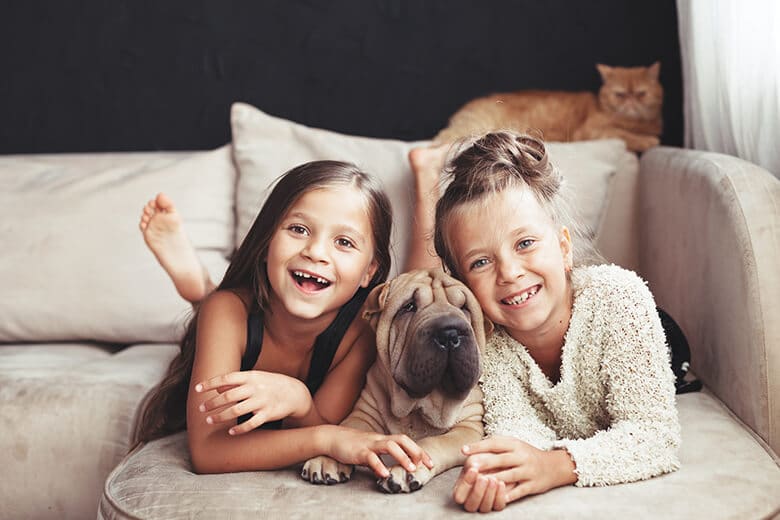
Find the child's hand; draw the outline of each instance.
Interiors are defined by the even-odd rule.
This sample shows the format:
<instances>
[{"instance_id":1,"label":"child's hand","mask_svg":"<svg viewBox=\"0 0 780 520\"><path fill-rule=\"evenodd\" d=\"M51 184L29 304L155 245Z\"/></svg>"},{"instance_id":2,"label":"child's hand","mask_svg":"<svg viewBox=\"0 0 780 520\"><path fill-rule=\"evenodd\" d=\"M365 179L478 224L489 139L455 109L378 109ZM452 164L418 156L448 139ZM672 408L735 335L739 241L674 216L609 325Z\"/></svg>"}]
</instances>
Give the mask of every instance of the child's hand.
<instances>
[{"instance_id":1,"label":"child's hand","mask_svg":"<svg viewBox=\"0 0 780 520\"><path fill-rule=\"evenodd\" d=\"M507 503L507 490L517 486L513 484L508 484L490 475L481 474L474 467L466 469L465 465L456 483L453 492L453 498L456 503L463 505L464 509L469 512L474 512L478 511L484 513L503 510Z\"/></svg>"},{"instance_id":2,"label":"child's hand","mask_svg":"<svg viewBox=\"0 0 780 520\"><path fill-rule=\"evenodd\" d=\"M546 451L540 450L518 439L507 437L492 437L464 447L462 452L468 457L453 491L453 499L467 510L484 512L501 509L507 504L522 497L545 492L555 487L575 482L574 464L568 454L561 450ZM506 483L503 491L498 489L499 482Z\"/></svg>"},{"instance_id":3,"label":"child's hand","mask_svg":"<svg viewBox=\"0 0 780 520\"><path fill-rule=\"evenodd\" d=\"M236 435L248 432L268 422L291 416L299 417L305 415L312 406L312 400L308 390L302 382L286 375L270 372L252 370L234 372L212 378L195 386L195 391L199 393L215 390L220 394L200 404L199 410L208 414L205 419L210 425L232 421L245 414L254 413L250 419L229 429L229 434ZM218 413L210 413L221 408Z\"/></svg>"},{"instance_id":4,"label":"child's hand","mask_svg":"<svg viewBox=\"0 0 780 520\"><path fill-rule=\"evenodd\" d=\"M423 464L430 469L434 468L433 463L429 455L418 445L406 435L386 435L374 432L369 432L343 427L337 427L332 432L332 438L328 441L326 451L328 455L344 464L366 465L371 468L378 477L385 478L389 475L389 471L380 458L380 454L389 454L405 469L409 472L414 472L419 464Z\"/></svg>"}]
</instances>

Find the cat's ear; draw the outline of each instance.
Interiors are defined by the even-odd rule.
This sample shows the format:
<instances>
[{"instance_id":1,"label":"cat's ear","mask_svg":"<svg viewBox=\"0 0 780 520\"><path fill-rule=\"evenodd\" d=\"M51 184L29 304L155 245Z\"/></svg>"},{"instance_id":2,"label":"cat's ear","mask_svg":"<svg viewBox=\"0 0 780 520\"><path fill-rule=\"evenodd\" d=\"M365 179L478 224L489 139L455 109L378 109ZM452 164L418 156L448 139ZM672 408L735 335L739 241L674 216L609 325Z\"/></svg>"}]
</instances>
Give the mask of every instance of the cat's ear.
<instances>
[{"instance_id":1,"label":"cat's ear","mask_svg":"<svg viewBox=\"0 0 780 520\"><path fill-rule=\"evenodd\" d=\"M648 77L653 80L657 81L659 77L660 67L660 61L657 61L648 67Z\"/></svg>"},{"instance_id":2,"label":"cat's ear","mask_svg":"<svg viewBox=\"0 0 780 520\"><path fill-rule=\"evenodd\" d=\"M603 82L606 83L611 75L613 68L609 66L602 64L597 64L596 67L601 76Z\"/></svg>"}]
</instances>

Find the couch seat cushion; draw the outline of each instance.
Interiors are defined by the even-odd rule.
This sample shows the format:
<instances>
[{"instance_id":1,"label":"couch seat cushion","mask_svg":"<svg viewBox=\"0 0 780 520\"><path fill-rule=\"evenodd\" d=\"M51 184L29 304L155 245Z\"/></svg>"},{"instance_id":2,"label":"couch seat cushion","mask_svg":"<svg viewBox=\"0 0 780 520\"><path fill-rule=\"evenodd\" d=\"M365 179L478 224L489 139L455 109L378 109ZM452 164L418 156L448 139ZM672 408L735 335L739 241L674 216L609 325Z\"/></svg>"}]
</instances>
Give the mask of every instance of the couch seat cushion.
<instances>
[{"instance_id":1,"label":"couch seat cushion","mask_svg":"<svg viewBox=\"0 0 780 520\"><path fill-rule=\"evenodd\" d=\"M298 478L298 469L213 475L196 475L191 471L185 432L147 444L131 454L108 476L97 516L102 519L157 518L292 518L387 518L390 511L392 517L449 519L454 515L467 516L451 500L451 490L460 469L454 469L439 476L418 492L407 495L386 495L376 489L372 475L361 467L349 483L331 486L314 486ZM504 512L492 514L490 518L709 518L762 518L780 510L780 470L772 458L714 397L705 392L679 396L678 405L683 429L682 470L647 481L601 488L562 488L512 504Z\"/></svg>"},{"instance_id":2,"label":"couch seat cushion","mask_svg":"<svg viewBox=\"0 0 780 520\"><path fill-rule=\"evenodd\" d=\"M138 406L145 395L162 377L178 347L171 345L138 345L122 349L98 344L62 344L0 345L0 479L0 518L94 518L101 488L108 474L127 453Z\"/></svg>"}]
</instances>

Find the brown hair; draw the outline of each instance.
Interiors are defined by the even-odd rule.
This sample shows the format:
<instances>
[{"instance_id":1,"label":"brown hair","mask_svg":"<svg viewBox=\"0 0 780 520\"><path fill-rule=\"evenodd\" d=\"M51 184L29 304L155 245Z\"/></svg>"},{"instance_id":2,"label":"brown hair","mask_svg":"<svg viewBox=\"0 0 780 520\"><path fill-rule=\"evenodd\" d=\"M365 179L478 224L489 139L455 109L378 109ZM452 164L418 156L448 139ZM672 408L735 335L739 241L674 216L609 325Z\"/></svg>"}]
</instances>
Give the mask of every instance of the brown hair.
<instances>
[{"instance_id":1,"label":"brown hair","mask_svg":"<svg viewBox=\"0 0 780 520\"><path fill-rule=\"evenodd\" d=\"M511 187L526 187L531 191L555 224L568 226L574 243L574 265L584 265L604 262L578 222L567 198L563 196L564 178L549 160L543 141L535 137L517 134L507 131L499 131L486 134L474 139L464 141L455 147L453 157L445 168L444 182L451 181L436 206L436 225L434 233L434 245L437 253L453 275L458 277L457 264L450 247L445 224L456 209L469 202L482 201L489 195L500 192Z\"/></svg>"},{"instance_id":2,"label":"brown hair","mask_svg":"<svg viewBox=\"0 0 780 520\"><path fill-rule=\"evenodd\" d=\"M385 281L389 273L391 261L389 245L392 222L392 213L389 201L379 182L352 164L336 161L313 161L293 168L279 178L244 240L234 254L221 283L215 290L249 289L253 297L252 309L267 312L270 288L264 263L272 237L288 209L305 194L314 190L345 186L354 187L365 195L368 215L371 225L377 269L368 288ZM180 344L181 352L171 363L164 379L145 400L134 439L135 445L168 435L186 428L186 404L195 353L198 312L196 308Z\"/></svg>"}]
</instances>

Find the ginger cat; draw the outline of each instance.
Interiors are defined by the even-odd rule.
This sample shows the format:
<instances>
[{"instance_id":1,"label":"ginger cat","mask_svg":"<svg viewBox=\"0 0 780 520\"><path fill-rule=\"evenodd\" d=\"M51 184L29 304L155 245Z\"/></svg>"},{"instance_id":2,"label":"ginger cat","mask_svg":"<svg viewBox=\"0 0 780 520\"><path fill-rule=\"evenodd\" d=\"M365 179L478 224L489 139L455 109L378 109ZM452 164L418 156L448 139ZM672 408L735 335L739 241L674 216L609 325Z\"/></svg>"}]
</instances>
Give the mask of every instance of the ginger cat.
<instances>
[{"instance_id":1,"label":"ginger cat","mask_svg":"<svg viewBox=\"0 0 780 520\"><path fill-rule=\"evenodd\" d=\"M494 94L472 100L456 112L450 119L447 127L439 132L434 139L435 143L451 142L464 137L499 129L508 129L523 133L540 131L546 141L572 141L605 138L622 138L630 150L640 152L658 144L662 128L662 106L663 90L659 81L660 61L649 66L626 68L597 65L603 84L597 96L592 92L522 91Z\"/></svg>"}]
</instances>

